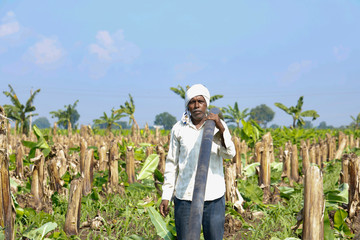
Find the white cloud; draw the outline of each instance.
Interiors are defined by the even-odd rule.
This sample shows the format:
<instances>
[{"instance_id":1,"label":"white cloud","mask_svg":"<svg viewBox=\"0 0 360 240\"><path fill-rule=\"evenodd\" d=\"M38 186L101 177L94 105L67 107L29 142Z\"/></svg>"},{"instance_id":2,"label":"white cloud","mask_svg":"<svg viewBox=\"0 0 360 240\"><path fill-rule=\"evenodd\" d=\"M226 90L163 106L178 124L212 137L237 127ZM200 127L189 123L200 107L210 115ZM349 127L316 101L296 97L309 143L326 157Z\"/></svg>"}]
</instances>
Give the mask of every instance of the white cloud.
<instances>
[{"instance_id":1,"label":"white cloud","mask_svg":"<svg viewBox=\"0 0 360 240\"><path fill-rule=\"evenodd\" d=\"M342 45L338 46L333 47L333 53L335 57L338 61L343 61L347 59L349 55L350 51L350 49L342 46Z\"/></svg>"},{"instance_id":2,"label":"white cloud","mask_svg":"<svg viewBox=\"0 0 360 240\"><path fill-rule=\"evenodd\" d=\"M310 60L304 60L300 62L296 62L289 65L287 70L281 74L280 82L283 83L292 83L296 81L304 74L310 71L310 70L314 65L312 61Z\"/></svg>"},{"instance_id":3,"label":"white cloud","mask_svg":"<svg viewBox=\"0 0 360 240\"><path fill-rule=\"evenodd\" d=\"M100 61L121 62L127 64L132 63L135 59L139 57L140 53L139 47L132 43L125 40L124 38L123 31L119 29L115 34L111 35L108 31L99 31L96 36L97 43L93 44L90 44L89 49L90 54L95 54Z\"/></svg>"},{"instance_id":4,"label":"white cloud","mask_svg":"<svg viewBox=\"0 0 360 240\"><path fill-rule=\"evenodd\" d=\"M9 11L2 19L0 26L0 37L3 37L17 33L20 29L20 26L18 22L15 17L15 14L11 11Z\"/></svg>"},{"instance_id":5,"label":"white cloud","mask_svg":"<svg viewBox=\"0 0 360 240\"><path fill-rule=\"evenodd\" d=\"M118 63L127 64L131 64L140 56L141 52L139 47L135 44L131 42L125 40L124 34L122 30L118 30L118 31L112 34L107 31L103 30L97 32L96 37L96 43L89 44L89 55L85 57L79 68L89 71L91 77L96 78L100 78L106 75L107 71L112 68L112 66Z\"/></svg>"},{"instance_id":6,"label":"white cloud","mask_svg":"<svg viewBox=\"0 0 360 240\"><path fill-rule=\"evenodd\" d=\"M38 65L43 65L56 63L57 62L65 55L64 51L60 46L59 42L54 38L43 38L43 39L34 44L34 45L30 47L25 55L26 58Z\"/></svg>"}]
</instances>

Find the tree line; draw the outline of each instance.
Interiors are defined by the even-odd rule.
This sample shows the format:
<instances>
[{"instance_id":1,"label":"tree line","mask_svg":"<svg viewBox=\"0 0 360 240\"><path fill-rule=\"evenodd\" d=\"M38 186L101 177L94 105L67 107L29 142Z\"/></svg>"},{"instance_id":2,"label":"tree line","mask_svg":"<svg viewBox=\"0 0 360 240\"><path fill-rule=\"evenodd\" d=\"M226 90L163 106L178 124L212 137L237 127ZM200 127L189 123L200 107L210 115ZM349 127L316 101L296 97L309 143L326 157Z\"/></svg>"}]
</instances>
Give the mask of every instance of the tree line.
<instances>
[{"instance_id":1,"label":"tree line","mask_svg":"<svg viewBox=\"0 0 360 240\"><path fill-rule=\"evenodd\" d=\"M10 98L11 104L7 104L3 106L8 118L15 122L15 128L17 132L27 134L30 130L31 118L38 115L32 112L37 110L33 104L35 96L40 92L40 89L30 93L30 96L25 105L20 102L12 86L9 84L9 91L3 91L4 95ZM275 113L268 105L262 104L251 109L247 108L243 110L239 109L238 103L236 101L233 106L229 105L225 107L219 107L222 113L223 119L230 124L235 124L236 129L240 129L240 123L245 120L249 121L253 121L267 129L267 124L273 120ZM139 129L139 126L134 116L135 110L135 104L132 96L129 93L129 100L127 101L117 109L111 109L110 115L103 111L103 115L93 121L93 127L98 128L105 128L108 132L114 128L134 128ZM314 120L320 117L318 113L314 110L303 110L304 97L302 95L295 106L286 107L284 104L276 102L274 105L292 117L292 128L300 127L309 128L313 127L311 121L305 121L304 118L309 117ZM71 130L78 127L77 122L81 116L76 109L79 99L72 104L65 105L63 109L50 112L51 117L57 119L56 124L61 128ZM176 123L177 119L166 111L155 116L154 124L169 129ZM184 99L186 91L190 86L183 87L179 85L176 87L171 87L170 90ZM40 117L32 123L44 128L49 128L50 124L46 117ZM360 112L356 117L350 116L353 121L349 126L358 130L360 126ZM216 106L211 104L217 100L223 98L223 95L217 94L210 97L210 109ZM331 126L327 126L323 120L318 127L319 129L334 128ZM129 123L120 120L125 117L129 117ZM275 128L280 126L273 124L271 127Z\"/></svg>"}]
</instances>

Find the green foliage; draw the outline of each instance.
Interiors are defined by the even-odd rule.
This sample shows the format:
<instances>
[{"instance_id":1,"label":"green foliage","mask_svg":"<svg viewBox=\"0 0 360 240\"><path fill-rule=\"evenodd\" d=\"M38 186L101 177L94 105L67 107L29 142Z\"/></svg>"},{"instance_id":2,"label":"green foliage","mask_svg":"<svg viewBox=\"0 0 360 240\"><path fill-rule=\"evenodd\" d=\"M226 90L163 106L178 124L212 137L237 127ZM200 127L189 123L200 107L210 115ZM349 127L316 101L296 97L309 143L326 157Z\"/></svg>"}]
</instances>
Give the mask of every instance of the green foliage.
<instances>
[{"instance_id":1,"label":"green foliage","mask_svg":"<svg viewBox=\"0 0 360 240\"><path fill-rule=\"evenodd\" d=\"M254 147L256 142L261 138L264 132L264 130L253 120L246 121L242 120L241 120L243 127L240 131L240 135L241 139L244 139L249 146L253 148Z\"/></svg>"},{"instance_id":2,"label":"green foliage","mask_svg":"<svg viewBox=\"0 0 360 240\"><path fill-rule=\"evenodd\" d=\"M32 126L35 125L40 129L43 129L50 128L50 123L46 117L40 117L36 119L32 124Z\"/></svg>"},{"instance_id":3,"label":"green foliage","mask_svg":"<svg viewBox=\"0 0 360 240\"><path fill-rule=\"evenodd\" d=\"M58 109L60 110L57 111L53 111L49 113L52 115L52 118L56 118L58 119L57 122L59 126L60 127L64 128L68 128L68 127L70 123L73 128L80 117L80 116L76 109L75 109L79 100L76 100L73 105L69 104L70 105L65 105L65 110Z\"/></svg>"},{"instance_id":4,"label":"green foliage","mask_svg":"<svg viewBox=\"0 0 360 240\"><path fill-rule=\"evenodd\" d=\"M175 123L177 122L176 117L175 117L167 112L163 112L163 113L156 115L155 118L154 124L157 125L162 125L166 130L170 130Z\"/></svg>"},{"instance_id":5,"label":"green foliage","mask_svg":"<svg viewBox=\"0 0 360 240\"><path fill-rule=\"evenodd\" d=\"M134 125L138 130L139 128L139 127L136 120L135 119L134 115L135 111L135 106L134 101L131 95L129 93L129 101L126 101L124 105L120 105L120 108L116 110L113 111L115 115L116 114L124 114L129 117L129 124L133 123L133 127Z\"/></svg>"},{"instance_id":6,"label":"green foliage","mask_svg":"<svg viewBox=\"0 0 360 240\"><path fill-rule=\"evenodd\" d=\"M28 156L28 159L34 158L35 156L36 149L40 149L44 155L44 157L46 157L48 156L50 152L50 148L47 142L40 129L39 130L35 124L33 127L33 130L36 136L38 141L36 142L27 141L23 140L22 142L24 146L30 148L30 152Z\"/></svg>"},{"instance_id":7,"label":"green foliage","mask_svg":"<svg viewBox=\"0 0 360 240\"><path fill-rule=\"evenodd\" d=\"M51 231L52 231L57 228L57 224L53 222L49 222L47 223L46 223L40 227L36 229L30 231L23 234L23 237L26 237L31 240L40 240L44 239L45 236ZM45 240L49 239L50 238L45 238Z\"/></svg>"},{"instance_id":8,"label":"green foliage","mask_svg":"<svg viewBox=\"0 0 360 240\"><path fill-rule=\"evenodd\" d=\"M262 104L250 110L250 119L252 119L256 121L257 123L262 124L263 124L263 127L266 128L267 124L273 120L275 113L272 109L265 104Z\"/></svg>"},{"instance_id":9,"label":"green foliage","mask_svg":"<svg viewBox=\"0 0 360 240\"><path fill-rule=\"evenodd\" d=\"M170 87L170 91L171 89L175 94L179 95L182 99L186 99L185 98L186 91L189 87L190 88L187 84L186 89L186 90L181 86L179 84L178 87L174 88L176 87Z\"/></svg>"},{"instance_id":10,"label":"green foliage","mask_svg":"<svg viewBox=\"0 0 360 240\"><path fill-rule=\"evenodd\" d=\"M162 218L162 217L153 207L149 207L148 210L151 220L156 229L158 236L159 236L163 239L167 240L171 240L175 239L175 238L171 232L171 231L167 229L167 226L165 222Z\"/></svg>"},{"instance_id":11,"label":"green foliage","mask_svg":"<svg viewBox=\"0 0 360 240\"><path fill-rule=\"evenodd\" d=\"M334 127L330 125L327 125L325 121L321 121L323 122L320 122L317 128L318 129L334 129Z\"/></svg>"},{"instance_id":12,"label":"green foliage","mask_svg":"<svg viewBox=\"0 0 360 240\"><path fill-rule=\"evenodd\" d=\"M247 108L242 111L239 109L238 104L236 101L233 108L229 105L226 107L222 108L222 110L224 114L224 118L227 124L228 123L236 123L238 130L240 127L239 123L244 121L243 120L251 113L248 113L248 108Z\"/></svg>"},{"instance_id":13,"label":"green foliage","mask_svg":"<svg viewBox=\"0 0 360 240\"><path fill-rule=\"evenodd\" d=\"M353 235L350 230L345 221L348 215L348 213L342 209L338 209L335 214L334 217L334 228L339 234L343 239L345 236L352 237Z\"/></svg>"},{"instance_id":14,"label":"green foliage","mask_svg":"<svg viewBox=\"0 0 360 240\"><path fill-rule=\"evenodd\" d=\"M275 107L276 106L287 113L293 117L293 122L292 127L295 128L296 126L300 127L304 125L305 123L303 119L303 117L310 117L314 118L311 120L314 120L319 117L319 116L315 110L312 110L302 111L303 100L303 96L301 96L298 101L297 105L289 107L289 108L285 106L281 103L275 103Z\"/></svg>"},{"instance_id":15,"label":"green foliage","mask_svg":"<svg viewBox=\"0 0 360 240\"><path fill-rule=\"evenodd\" d=\"M292 144L296 144L299 145L301 141L315 137L317 135L315 130L313 129L293 128L288 128L284 126L285 127L275 129L270 131L273 139L274 148L278 148L280 146L284 146L285 142L291 141Z\"/></svg>"},{"instance_id":16,"label":"green foliage","mask_svg":"<svg viewBox=\"0 0 360 240\"><path fill-rule=\"evenodd\" d=\"M354 126L356 130L360 128L360 113L359 113L356 118L352 116L350 116L353 121L353 123L352 123Z\"/></svg>"},{"instance_id":17,"label":"green foliage","mask_svg":"<svg viewBox=\"0 0 360 240\"><path fill-rule=\"evenodd\" d=\"M36 109L36 107L32 105L35 97L40 91L40 89L38 89L33 93L31 93L31 94L25 105L21 104L14 90L10 84L8 85L11 91L3 91L4 95L7 97L9 97L13 105L3 105L4 109L6 113L7 117L15 121L16 128L17 128L20 133L23 133L28 134L29 130L29 121L30 117L36 116L39 114L32 114Z\"/></svg>"},{"instance_id":18,"label":"green foliage","mask_svg":"<svg viewBox=\"0 0 360 240\"><path fill-rule=\"evenodd\" d=\"M113 126L116 126L121 127L121 126L118 122L121 118L125 116L120 113L115 114L113 109L112 108L111 114L108 118L108 116L104 111L103 115L98 119L93 120L95 126L104 125L106 126L107 132L110 132Z\"/></svg>"},{"instance_id":19,"label":"green foliage","mask_svg":"<svg viewBox=\"0 0 360 240\"><path fill-rule=\"evenodd\" d=\"M137 177L138 180L148 179L152 179L154 177L152 177L154 173L155 169L157 169L157 168L159 161L159 155L157 154L152 154L148 156L142 168Z\"/></svg>"}]
</instances>

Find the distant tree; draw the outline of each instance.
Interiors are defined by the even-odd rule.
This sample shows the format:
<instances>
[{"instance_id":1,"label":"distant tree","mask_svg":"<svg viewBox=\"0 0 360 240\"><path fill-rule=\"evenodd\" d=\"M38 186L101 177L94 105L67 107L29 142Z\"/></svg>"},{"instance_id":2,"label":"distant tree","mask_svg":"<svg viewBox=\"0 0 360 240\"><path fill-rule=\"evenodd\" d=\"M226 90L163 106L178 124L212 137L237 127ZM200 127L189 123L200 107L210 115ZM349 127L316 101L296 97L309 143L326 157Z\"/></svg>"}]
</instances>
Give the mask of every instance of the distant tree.
<instances>
[{"instance_id":1,"label":"distant tree","mask_svg":"<svg viewBox=\"0 0 360 240\"><path fill-rule=\"evenodd\" d=\"M52 116L52 118L56 118L58 119L57 122L58 126L66 129L66 127L69 131L72 130L72 126L75 126L75 124L78 120L80 117L80 116L76 109L75 109L79 100L76 100L73 105L69 104L70 105L65 105L65 110L61 110L55 111L50 112L50 113Z\"/></svg>"},{"instance_id":2,"label":"distant tree","mask_svg":"<svg viewBox=\"0 0 360 240\"><path fill-rule=\"evenodd\" d=\"M262 104L250 110L250 117L248 118L255 120L258 124L262 124L265 129L267 127L267 123L272 121L274 117L275 113L271 108L264 104Z\"/></svg>"},{"instance_id":3,"label":"distant tree","mask_svg":"<svg viewBox=\"0 0 360 240\"><path fill-rule=\"evenodd\" d=\"M133 123L132 124L137 128L135 129L139 129L139 126L136 120L135 119L134 115L135 111L135 107L133 99L131 95L129 93L129 103L127 100L124 105L120 105L120 108L116 110L114 110L114 114L123 114L123 113L129 117L129 124Z\"/></svg>"},{"instance_id":4,"label":"distant tree","mask_svg":"<svg viewBox=\"0 0 360 240\"><path fill-rule=\"evenodd\" d=\"M185 99L185 95L187 90L188 89L191 87L188 85L186 87L186 91L182 86L178 85L178 87L171 87L170 90L172 90L175 94L179 95L182 99ZM214 95L210 97L210 103L222 98L223 98L223 95ZM209 105L208 108L212 108L215 106Z\"/></svg>"},{"instance_id":5,"label":"distant tree","mask_svg":"<svg viewBox=\"0 0 360 240\"><path fill-rule=\"evenodd\" d=\"M224 119L225 119L227 123L236 123L237 128L240 128L240 124L241 120L246 118L250 113L246 112L248 111L248 108L247 108L242 111L238 108L238 104L236 101L233 108L229 104L228 107L224 107L222 110L224 113Z\"/></svg>"},{"instance_id":6,"label":"distant tree","mask_svg":"<svg viewBox=\"0 0 360 240\"><path fill-rule=\"evenodd\" d=\"M314 127L311 121L304 121L305 124L302 126L304 129L310 129Z\"/></svg>"},{"instance_id":7,"label":"distant tree","mask_svg":"<svg viewBox=\"0 0 360 240\"><path fill-rule=\"evenodd\" d=\"M318 129L333 129L334 127L330 125L327 125L325 121L324 121L320 122L320 123L317 128Z\"/></svg>"},{"instance_id":8,"label":"distant tree","mask_svg":"<svg viewBox=\"0 0 360 240\"><path fill-rule=\"evenodd\" d=\"M155 118L154 124L157 125L161 125L167 130L171 129L173 126L177 121L176 117L175 117L167 112L163 112L163 113L156 115Z\"/></svg>"},{"instance_id":9,"label":"distant tree","mask_svg":"<svg viewBox=\"0 0 360 240\"><path fill-rule=\"evenodd\" d=\"M351 117L353 121L353 123L355 127L355 129L359 129L360 127L360 113L359 113L356 118L352 116Z\"/></svg>"},{"instance_id":10,"label":"distant tree","mask_svg":"<svg viewBox=\"0 0 360 240\"><path fill-rule=\"evenodd\" d=\"M275 129L280 127L280 126L276 124L272 124L270 127L270 128Z\"/></svg>"},{"instance_id":11,"label":"distant tree","mask_svg":"<svg viewBox=\"0 0 360 240\"><path fill-rule=\"evenodd\" d=\"M281 103L275 103L275 105L293 117L293 122L292 127L295 128L296 126L300 127L304 125L305 123L303 119L303 117L310 117L314 118L311 120L314 120L319 117L319 116L315 110L312 110L302 111L303 100L303 96L301 96L298 101L297 105L289 107L289 108L285 106Z\"/></svg>"},{"instance_id":12,"label":"distant tree","mask_svg":"<svg viewBox=\"0 0 360 240\"><path fill-rule=\"evenodd\" d=\"M50 128L51 124L50 126L50 123L46 117L40 117L36 119L32 124L32 126L36 125L39 129L43 129Z\"/></svg>"},{"instance_id":13,"label":"distant tree","mask_svg":"<svg viewBox=\"0 0 360 240\"><path fill-rule=\"evenodd\" d=\"M29 121L30 117L35 116L39 115L30 113L36 110L35 106L32 105L35 97L38 92L40 92L40 89L38 89L33 93L31 93L30 97L27 101L25 105L21 104L14 90L10 84L9 85L10 91L3 91L4 95L10 98L11 101L13 105L5 105L3 106L6 113L7 117L15 121L15 125L17 130L21 133L23 133L28 134L29 130ZM20 124L20 129L19 127Z\"/></svg>"},{"instance_id":14,"label":"distant tree","mask_svg":"<svg viewBox=\"0 0 360 240\"><path fill-rule=\"evenodd\" d=\"M125 116L126 115L119 114L121 113L114 114L114 110L112 108L111 114L108 118L108 116L104 111L103 115L98 119L93 120L94 124L97 125L101 124L105 124L108 133L109 132L110 132L112 128L113 125L121 127L117 121L121 119L121 118Z\"/></svg>"}]
</instances>

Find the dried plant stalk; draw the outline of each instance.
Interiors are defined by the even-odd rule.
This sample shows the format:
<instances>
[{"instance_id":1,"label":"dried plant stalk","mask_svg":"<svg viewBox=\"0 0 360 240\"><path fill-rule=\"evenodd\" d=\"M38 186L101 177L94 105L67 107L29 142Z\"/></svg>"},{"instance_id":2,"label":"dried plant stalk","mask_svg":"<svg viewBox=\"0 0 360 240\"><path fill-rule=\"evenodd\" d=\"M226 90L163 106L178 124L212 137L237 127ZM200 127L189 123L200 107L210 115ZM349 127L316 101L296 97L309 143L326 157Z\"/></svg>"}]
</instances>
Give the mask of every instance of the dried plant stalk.
<instances>
[{"instance_id":1,"label":"dried plant stalk","mask_svg":"<svg viewBox=\"0 0 360 240\"><path fill-rule=\"evenodd\" d=\"M6 115L4 110L0 105L0 115L1 113L0 120L0 223L2 228L4 228L4 232L5 238L10 240L14 239L14 218L12 213L12 209L10 191L9 163L9 159L7 149L8 149L7 134L9 134L7 128L7 121L5 117Z\"/></svg>"},{"instance_id":2,"label":"dried plant stalk","mask_svg":"<svg viewBox=\"0 0 360 240\"><path fill-rule=\"evenodd\" d=\"M292 147L291 162L291 180L297 182L299 181L299 174L298 159L298 155L297 146L295 143Z\"/></svg>"},{"instance_id":3,"label":"dried plant stalk","mask_svg":"<svg viewBox=\"0 0 360 240\"><path fill-rule=\"evenodd\" d=\"M346 146L346 140L347 142L346 138L342 138L342 140L339 145L339 147L335 154L335 159L340 159L343 152Z\"/></svg>"},{"instance_id":4,"label":"dried plant stalk","mask_svg":"<svg viewBox=\"0 0 360 240\"><path fill-rule=\"evenodd\" d=\"M263 202L267 204L270 200L271 193L270 189L271 177L270 165L271 161L270 151L271 141L271 136L269 132L262 137L263 149L260 165L260 174L259 178L260 182L260 187L263 188L264 195L263 196Z\"/></svg>"},{"instance_id":5,"label":"dried plant stalk","mask_svg":"<svg viewBox=\"0 0 360 240\"><path fill-rule=\"evenodd\" d=\"M54 191L55 192L60 192L60 190L62 187L58 170L57 166L57 162L56 159L51 159L48 165L48 169L50 180L50 189Z\"/></svg>"},{"instance_id":6,"label":"dried plant stalk","mask_svg":"<svg viewBox=\"0 0 360 240\"><path fill-rule=\"evenodd\" d=\"M98 153L99 159L99 171L105 171L107 169L108 163L108 159L107 155L106 146L103 144L102 144L99 149Z\"/></svg>"},{"instance_id":7,"label":"dried plant stalk","mask_svg":"<svg viewBox=\"0 0 360 240\"><path fill-rule=\"evenodd\" d=\"M86 153L85 152L87 148L87 143L84 138L81 138L80 143L80 171L82 174L84 170L85 160Z\"/></svg>"},{"instance_id":8,"label":"dried plant stalk","mask_svg":"<svg viewBox=\"0 0 360 240\"><path fill-rule=\"evenodd\" d=\"M126 164L126 172L128 176L128 183L134 183L135 181L135 174L134 151L133 147L129 146L127 146Z\"/></svg>"},{"instance_id":9,"label":"dried plant stalk","mask_svg":"<svg viewBox=\"0 0 360 240\"><path fill-rule=\"evenodd\" d=\"M159 155L159 161L158 168L161 173L164 174L165 169L165 165L166 155L165 151L163 147L159 145L159 146L156 147L157 154Z\"/></svg>"},{"instance_id":10,"label":"dried plant stalk","mask_svg":"<svg viewBox=\"0 0 360 240\"><path fill-rule=\"evenodd\" d=\"M303 228L302 239L313 240L324 239L324 228L323 224L324 220L323 218L324 214L324 208L323 185L323 179L321 171L318 166L313 165L309 167L305 174L304 193L304 215Z\"/></svg>"},{"instance_id":11,"label":"dried plant stalk","mask_svg":"<svg viewBox=\"0 0 360 240\"><path fill-rule=\"evenodd\" d=\"M85 161L84 165L83 180L83 195L86 196L90 193L91 193L93 181L93 177L94 153L94 149L86 149Z\"/></svg>"},{"instance_id":12,"label":"dried plant stalk","mask_svg":"<svg viewBox=\"0 0 360 240\"><path fill-rule=\"evenodd\" d=\"M360 201L360 158L355 156L350 159L349 170L349 205L348 203L349 209L349 218L352 219L355 215L355 213L359 211Z\"/></svg>"},{"instance_id":13,"label":"dried plant stalk","mask_svg":"<svg viewBox=\"0 0 360 240\"><path fill-rule=\"evenodd\" d=\"M24 175L23 164L23 147L20 141L18 141L16 147L16 176L21 179L22 179Z\"/></svg>"},{"instance_id":14,"label":"dried plant stalk","mask_svg":"<svg viewBox=\"0 0 360 240\"><path fill-rule=\"evenodd\" d=\"M310 161L309 156L308 148L305 142L302 139L301 143L302 159L303 164L302 173L305 174L310 165Z\"/></svg>"},{"instance_id":15,"label":"dried plant stalk","mask_svg":"<svg viewBox=\"0 0 360 240\"><path fill-rule=\"evenodd\" d=\"M81 204L82 192L83 180L84 179L80 178L78 179L74 179L71 183L69 196L68 207L65 220L64 230L67 235L78 235L79 233L80 222Z\"/></svg>"},{"instance_id":16,"label":"dried plant stalk","mask_svg":"<svg viewBox=\"0 0 360 240\"><path fill-rule=\"evenodd\" d=\"M109 183L112 188L115 189L117 188L119 180L118 177L119 176L118 169L118 150L117 145L115 141L112 141L110 145L109 160Z\"/></svg>"}]
</instances>

